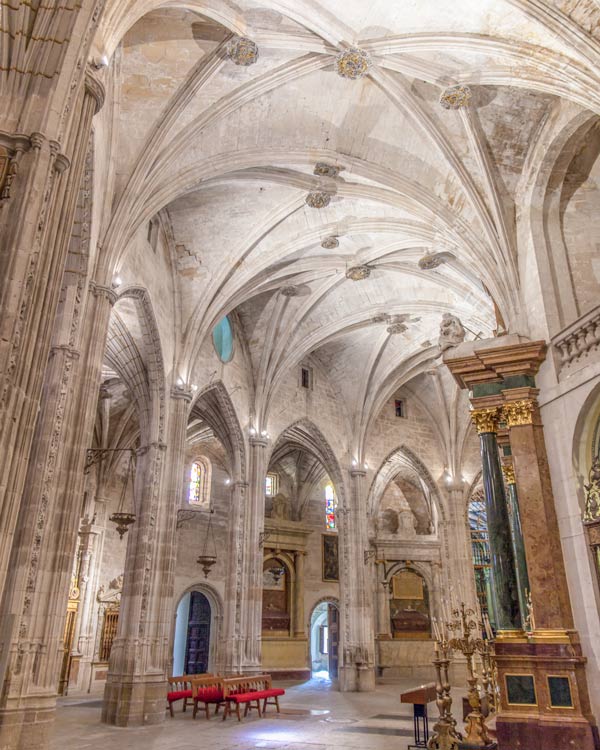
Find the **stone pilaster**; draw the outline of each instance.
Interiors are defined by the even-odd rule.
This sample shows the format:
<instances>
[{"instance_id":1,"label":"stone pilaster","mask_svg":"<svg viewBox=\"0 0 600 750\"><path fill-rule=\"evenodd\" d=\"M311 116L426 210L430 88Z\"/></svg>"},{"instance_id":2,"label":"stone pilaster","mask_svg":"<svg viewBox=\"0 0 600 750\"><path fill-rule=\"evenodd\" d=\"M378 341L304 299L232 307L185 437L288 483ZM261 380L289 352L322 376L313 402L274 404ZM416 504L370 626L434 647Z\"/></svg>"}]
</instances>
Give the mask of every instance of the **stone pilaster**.
<instances>
[{"instance_id":1,"label":"stone pilaster","mask_svg":"<svg viewBox=\"0 0 600 750\"><path fill-rule=\"evenodd\" d=\"M170 661L169 647L172 623L175 561L175 546L177 509L180 504L185 455L186 434L191 393L181 389L173 389L169 401L167 424L167 445L155 441L138 450L134 495L137 518L128 534L126 562L117 636L112 646L101 720L107 723L122 726L161 723L165 717L165 694Z\"/></svg>"},{"instance_id":2,"label":"stone pilaster","mask_svg":"<svg viewBox=\"0 0 600 750\"><path fill-rule=\"evenodd\" d=\"M449 503L443 531L445 535L445 540L450 552L449 556L451 565L448 578L459 601L463 601L476 610L477 600L470 533L465 513L466 507L465 486L463 481L448 484L447 489Z\"/></svg>"},{"instance_id":3,"label":"stone pilaster","mask_svg":"<svg viewBox=\"0 0 600 750\"><path fill-rule=\"evenodd\" d=\"M375 688L374 650L372 577L367 575L368 568L365 559L365 553L369 548L365 479L367 473L353 468L350 472L351 497L347 507L342 508L338 511L340 543L340 590L342 601L343 650L339 673L339 686L341 691L369 691Z\"/></svg>"},{"instance_id":4,"label":"stone pilaster","mask_svg":"<svg viewBox=\"0 0 600 750\"><path fill-rule=\"evenodd\" d=\"M391 619L388 583L385 580L385 563L379 560L377 563L376 599L377 605L377 636L378 640L390 640L392 636L391 629Z\"/></svg>"},{"instance_id":5,"label":"stone pilaster","mask_svg":"<svg viewBox=\"0 0 600 750\"><path fill-rule=\"evenodd\" d=\"M295 566L295 571L294 624L294 638L307 638L307 633L305 619L304 603L305 591L305 554L302 550L294 552Z\"/></svg>"}]
</instances>

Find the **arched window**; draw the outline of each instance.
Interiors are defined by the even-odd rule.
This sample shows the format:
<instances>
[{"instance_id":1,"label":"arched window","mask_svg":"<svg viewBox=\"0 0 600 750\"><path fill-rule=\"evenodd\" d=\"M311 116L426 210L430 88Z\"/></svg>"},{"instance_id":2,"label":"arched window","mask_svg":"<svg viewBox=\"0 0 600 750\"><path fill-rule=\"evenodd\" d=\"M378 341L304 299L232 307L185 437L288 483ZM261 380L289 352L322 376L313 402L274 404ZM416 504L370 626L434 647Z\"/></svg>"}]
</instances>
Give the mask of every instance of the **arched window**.
<instances>
[{"instance_id":1,"label":"arched window","mask_svg":"<svg viewBox=\"0 0 600 750\"><path fill-rule=\"evenodd\" d=\"M190 471L190 477L188 493L188 504L198 506L210 507L211 472L212 473L210 461L204 457L198 457L192 464Z\"/></svg>"},{"instance_id":2,"label":"arched window","mask_svg":"<svg viewBox=\"0 0 600 750\"><path fill-rule=\"evenodd\" d=\"M265 484L265 492L266 496L270 497L274 497L278 494L279 490L279 478L278 474L274 473L268 473L266 477Z\"/></svg>"},{"instance_id":3,"label":"arched window","mask_svg":"<svg viewBox=\"0 0 600 750\"><path fill-rule=\"evenodd\" d=\"M329 484L325 488L325 523L327 530L334 531L337 529L337 520L336 518L337 502L333 485Z\"/></svg>"}]
</instances>

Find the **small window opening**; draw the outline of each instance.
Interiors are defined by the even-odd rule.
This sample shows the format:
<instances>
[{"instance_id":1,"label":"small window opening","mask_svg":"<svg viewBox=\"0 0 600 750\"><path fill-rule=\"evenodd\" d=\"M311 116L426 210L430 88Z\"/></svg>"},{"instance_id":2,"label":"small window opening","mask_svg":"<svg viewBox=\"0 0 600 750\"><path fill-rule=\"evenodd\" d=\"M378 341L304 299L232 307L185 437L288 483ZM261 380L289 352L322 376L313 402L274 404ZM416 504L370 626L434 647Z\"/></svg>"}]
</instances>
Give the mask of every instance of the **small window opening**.
<instances>
[{"instance_id":1,"label":"small window opening","mask_svg":"<svg viewBox=\"0 0 600 750\"><path fill-rule=\"evenodd\" d=\"M301 367L301 387L308 389L312 389L312 372L310 368L306 367Z\"/></svg>"},{"instance_id":2,"label":"small window opening","mask_svg":"<svg viewBox=\"0 0 600 750\"><path fill-rule=\"evenodd\" d=\"M157 218L150 219L148 226L148 230L147 239L152 248L153 252L157 253L156 252L158 244L159 222Z\"/></svg>"},{"instance_id":3,"label":"small window opening","mask_svg":"<svg viewBox=\"0 0 600 750\"><path fill-rule=\"evenodd\" d=\"M402 399L395 399L395 413L396 417L401 418L405 418L406 414L405 401Z\"/></svg>"}]
</instances>

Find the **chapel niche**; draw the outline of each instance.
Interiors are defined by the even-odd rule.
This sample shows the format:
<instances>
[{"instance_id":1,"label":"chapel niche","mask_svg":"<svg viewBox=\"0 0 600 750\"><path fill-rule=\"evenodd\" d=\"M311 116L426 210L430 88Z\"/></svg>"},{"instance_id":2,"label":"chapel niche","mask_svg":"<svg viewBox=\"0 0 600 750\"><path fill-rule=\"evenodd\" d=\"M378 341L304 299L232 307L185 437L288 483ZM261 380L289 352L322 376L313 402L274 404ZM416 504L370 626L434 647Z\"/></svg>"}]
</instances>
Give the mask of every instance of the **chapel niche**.
<instances>
[{"instance_id":1,"label":"chapel niche","mask_svg":"<svg viewBox=\"0 0 600 750\"><path fill-rule=\"evenodd\" d=\"M390 584L390 613L392 637L396 639L420 639L429 637L431 630L431 624L428 587L423 577L417 572L411 569L405 569L395 574L392 578Z\"/></svg>"},{"instance_id":2,"label":"chapel niche","mask_svg":"<svg viewBox=\"0 0 600 750\"><path fill-rule=\"evenodd\" d=\"M277 558L270 558L264 561L263 570L262 632L274 635L289 635L291 622L290 609L290 577L288 568L284 561Z\"/></svg>"}]
</instances>

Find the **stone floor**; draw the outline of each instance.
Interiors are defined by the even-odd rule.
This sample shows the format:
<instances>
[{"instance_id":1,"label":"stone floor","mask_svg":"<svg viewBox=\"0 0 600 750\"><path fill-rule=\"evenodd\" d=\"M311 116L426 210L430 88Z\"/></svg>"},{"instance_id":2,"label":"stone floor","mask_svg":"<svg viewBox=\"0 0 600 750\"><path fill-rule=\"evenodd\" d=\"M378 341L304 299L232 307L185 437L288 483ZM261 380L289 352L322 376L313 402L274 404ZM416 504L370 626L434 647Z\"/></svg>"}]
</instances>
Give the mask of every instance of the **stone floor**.
<instances>
[{"instance_id":1,"label":"stone floor","mask_svg":"<svg viewBox=\"0 0 600 750\"><path fill-rule=\"evenodd\" d=\"M61 700L51 750L87 749L92 750L120 749L135 750L178 750L197 747L200 743L211 750L252 750L259 747L268 750L349 750L357 748L364 750L405 750L413 736L412 706L399 702L399 693L415 686L415 681L381 685L372 693L338 693L328 680L318 677L304 683L282 683L287 693L281 700L282 714L276 715L274 707L266 718L259 718L254 711L239 724L233 716L223 723L219 715L208 722L201 713L193 721L190 707L185 714L177 707L173 720L167 716L164 725L121 729L104 725L100 722L101 702L99 698L71 696ZM435 704L430 704L430 727L434 724Z\"/></svg>"}]
</instances>

